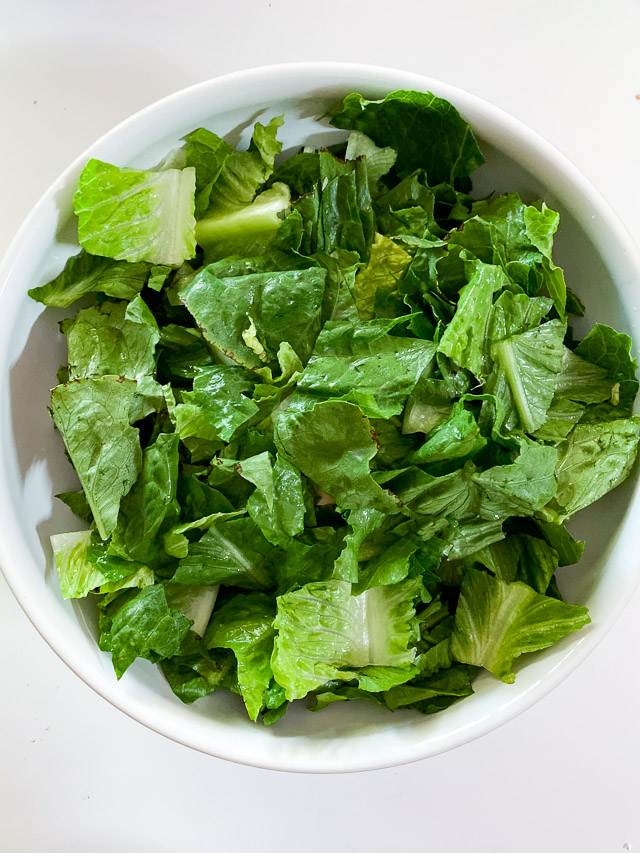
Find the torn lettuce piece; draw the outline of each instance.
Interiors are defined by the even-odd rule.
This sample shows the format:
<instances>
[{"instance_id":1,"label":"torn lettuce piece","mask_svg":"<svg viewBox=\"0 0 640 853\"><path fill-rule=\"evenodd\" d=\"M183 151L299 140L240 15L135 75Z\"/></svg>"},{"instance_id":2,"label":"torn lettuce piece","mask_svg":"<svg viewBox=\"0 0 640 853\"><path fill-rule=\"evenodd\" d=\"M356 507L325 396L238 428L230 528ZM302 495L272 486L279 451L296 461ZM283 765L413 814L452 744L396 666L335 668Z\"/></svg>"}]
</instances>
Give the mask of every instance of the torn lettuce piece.
<instances>
[{"instance_id":1,"label":"torn lettuce piece","mask_svg":"<svg viewBox=\"0 0 640 853\"><path fill-rule=\"evenodd\" d=\"M374 587L358 596L351 595L351 584L337 580L307 584L302 589L277 597L278 612L274 624L277 631L271 664L276 681L283 686L287 700L300 698L329 680L349 680L354 677L354 670L373 665L397 667L412 663L416 653L412 644L417 640L417 623L413 601L419 593L420 580L412 579L394 585Z\"/></svg>"},{"instance_id":2,"label":"torn lettuce piece","mask_svg":"<svg viewBox=\"0 0 640 853\"><path fill-rule=\"evenodd\" d=\"M377 450L369 421L357 406L346 402L328 400L302 412L285 411L278 414L275 426L275 442L280 454L335 500L341 509L354 509L373 508L387 513L398 511L397 503L394 497L380 487L371 476L369 465Z\"/></svg>"},{"instance_id":3,"label":"torn lettuce piece","mask_svg":"<svg viewBox=\"0 0 640 853\"><path fill-rule=\"evenodd\" d=\"M102 585L105 581L104 576L87 557L87 549L91 542L91 530L77 532L51 535L51 545L63 599L86 597L89 593Z\"/></svg>"},{"instance_id":4,"label":"torn lettuce piece","mask_svg":"<svg viewBox=\"0 0 640 853\"><path fill-rule=\"evenodd\" d=\"M273 173L275 159L283 144L277 140L277 132L283 123L283 116L278 116L271 119L267 126L257 122L254 129L250 145L248 151L233 151L225 161L218 176L212 186L209 197L209 210L216 214L233 211L252 203L259 190Z\"/></svg>"},{"instance_id":5,"label":"torn lettuce piece","mask_svg":"<svg viewBox=\"0 0 640 853\"><path fill-rule=\"evenodd\" d=\"M129 425L129 413L136 387L135 381L113 376L104 376L99 378L82 378L57 387L52 392L52 414L79 478L99 532L103 539L109 538L116 526L121 499L128 493L136 480L142 464L142 454L137 430Z\"/></svg>"},{"instance_id":6,"label":"torn lettuce piece","mask_svg":"<svg viewBox=\"0 0 640 853\"><path fill-rule=\"evenodd\" d=\"M69 507L74 514L88 525L92 525L93 519L91 509L82 490L70 491L57 494L56 497Z\"/></svg>"},{"instance_id":7,"label":"torn lettuce piece","mask_svg":"<svg viewBox=\"0 0 640 853\"><path fill-rule=\"evenodd\" d=\"M144 376L151 376L155 370L155 348L160 336L156 320L138 295L129 305L123 302L107 302L79 311L74 320L64 320L61 327L67 338L70 379L104 376L108 374L137 380Z\"/></svg>"},{"instance_id":8,"label":"torn lettuce piece","mask_svg":"<svg viewBox=\"0 0 640 853\"><path fill-rule=\"evenodd\" d=\"M458 400L454 405L450 415L447 420L436 428L425 443L407 458L407 462L414 464L423 464L472 457L486 446L487 440L480 432L473 414L465 409L464 404Z\"/></svg>"},{"instance_id":9,"label":"torn lettuce piece","mask_svg":"<svg viewBox=\"0 0 640 853\"><path fill-rule=\"evenodd\" d=\"M215 261L231 255L250 256L261 254L272 244L290 206L290 196L289 189L285 184L276 183L269 189L261 193L251 203L239 208L210 214L198 221L195 231L196 241L205 251L208 261Z\"/></svg>"},{"instance_id":10,"label":"torn lettuce piece","mask_svg":"<svg viewBox=\"0 0 640 853\"><path fill-rule=\"evenodd\" d=\"M130 300L139 294L150 275L150 266L143 262L131 263L94 255L83 250L68 259L61 273L45 285L29 290L29 296L35 300L49 306L68 307L82 297L90 293L101 293L116 299Z\"/></svg>"},{"instance_id":11,"label":"torn lettuce piece","mask_svg":"<svg viewBox=\"0 0 640 853\"><path fill-rule=\"evenodd\" d=\"M394 165L397 158L397 152L391 147L378 147L369 137L357 131L353 131L348 138L345 154L345 160L355 160L361 157L366 158L370 192L373 197L378 194L378 183L382 177L388 173Z\"/></svg>"},{"instance_id":12,"label":"torn lettuce piece","mask_svg":"<svg viewBox=\"0 0 640 853\"><path fill-rule=\"evenodd\" d=\"M238 470L242 477L253 483L257 487L246 502L249 515L259 527L265 537L270 543L286 548L290 543L293 537L303 532L304 528L305 509L302 478L299 469L276 453L275 462L268 451L238 463Z\"/></svg>"},{"instance_id":13,"label":"torn lettuce piece","mask_svg":"<svg viewBox=\"0 0 640 853\"><path fill-rule=\"evenodd\" d=\"M557 489L554 501L566 518L597 500L624 481L627 477L636 458L640 433L640 416L600 423L577 424L566 440L558 446L558 460L556 469Z\"/></svg>"},{"instance_id":14,"label":"torn lettuce piece","mask_svg":"<svg viewBox=\"0 0 640 853\"><path fill-rule=\"evenodd\" d=\"M177 653L191 626L191 622L182 612L171 609L168 604L163 585L157 583L138 590L127 590L101 609L99 646L102 650L111 652L114 669L119 679L138 656L155 662L171 657Z\"/></svg>"},{"instance_id":15,"label":"torn lettuce piece","mask_svg":"<svg viewBox=\"0 0 640 853\"><path fill-rule=\"evenodd\" d=\"M172 691L184 704L191 704L199 698L205 697L214 691L227 689L237 691L237 683L235 674L236 662L232 652L224 650L214 653L207 653L200 644L191 654L178 655L160 662L161 669Z\"/></svg>"},{"instance_id":16,"label":"torn lettuce piece","mask_svg":"<svg viewBox=\"0 0 640 853\"><path fill-rule=\"evenodd\" d=\"M507 284L506 276L499 267L474 261L470 266L473 271L468 283L461 289L455 315L444 331L438 345L438 350L446 355L460 367L467 369L479 379L486 377L489 371L489 365L487 349L487 329L493 305L493 293Z\"/></svg>"},{"instance_id":17,"label":"torn lettuce piece","mask_svg":"<svg viewBox=\"0 0 640 853\"><path fill-rule=\"evenodd\" d=\"M122 500L117 524L108 551L112 554L151 565L158 560L162 562L165 558L162 537L162 529L176 523L180 510L176 497L179 465L179 439L175 433L163 433L158 436L155 442L144 450L140 475L130 491Z\"/></svg>"},{"instance_id":18,"label":"torn lettuce piece","mask_svg":"<svg viewBox=\"0 0 640 853\"><path fill-rule=\"evenodd\" d=\"M209 206L212 188L218 179L228 159L235 151L231 146L213 132L205 128L199 128L189 133L185 138L184 153L185 157L185 166L195 168L195 215L199 220L206 212Z\"/></svg>"},{"instance_id":19,"label":"torn lettuce piece","mask_svg":"<svg viewBox=\"0 0 640 853\"><path fill-rule=\"evenodd\" d=\"M181 612L192 622L191 629L198 637L203 637L212 614L219 590L219 586L186 585L173 584L164 586L168 605L172 610Z\"/></svg>"},{"instance_id":20,"label":"torn lettuce piece","mask_svg":"<svg viewBox=\"0 0 640 853\"><path fill-rule=\"evenodd\" d=\"M542 426L554 396L556 380L562 368L564 349L563 342L566 326L558 320L552 320L530 330L494 343L491 348L491 354L497 365L486 386L487 393L497 393L501 398L506 411L516 411L523 430L530 433Z\"/></svg>"},{"instance_id":21,"label":"torn lettuce piece","mask_svg":"<svg viewBox=\"0 0 640 853\"><path fill-rule=\"evenodd\" d=\"M436 347L432 342L386 334L376 330L376 320L368 324L326 323L316 343L315 351L304 372L298 381L295 396L291 399L290 408L294 410L306 410L322 400L341 399L356 403L365 415L376 418L386 418L401 414L408 396L413 390L422 374L431 367Z\"/></svg>"},{"instance_id":22,"label":"torn lettuce piece","mask_svg":"<svg viewBox=\"0 0 640 853\"><path fill-rule=\"evenodd\" d=\"M411 256L394 242L384 235L376 233L368 263L356 274L354 288L354 295L360 319L365 320L373 319L375 312L375 302L376 294L379 289L390 292L396 290L400 278L411 260Z\"/></svg>"},{"instance_id":23,"label":"torn lettuce piece","mask_svg":"<svg viewBox=\"0 0 640 853\"><path fill-rule=\"evenodd\" d=\"M74 209L78 218L79 242L87 252L119 260L176 266L195 256L194 215L195 169L191 168L148 171L119 167L91 158L81 173L74 199Z\"/></svg>"},{"instance_id":24,"label":"torn lettuce piece","mask_svg":"<svg viewBox=\"0 0 640 853\"><path fill-rule=\"evenodd\" d=\"M341 250L357 253L361 261L367 261L375 232L375 221L370 194L368 169L366 160L340 161L328 152L321 151L319 157L320 166L321 190L318 202L317 219L311 241L313 250L331 253Z\"/></svg>"},{"instance_id":25,"label":"torn lettuce piece","mask_svg":"<svg viewBox=\"0 0 640 853\"><path fill-rule=\"evenodd\" d=\"M335 562L333 573L333 578L352 583L358 582L358 561L360 549L366 538L381 526L385 518L385 514L375 509L360 509L351 511L348 516L348 523L351 529L344 539L344 548Z\"/></svg>"},{"instance_id":26,"label":"torn lettuce piece","mask_svg":"<svg viewBox=\"0 0 640 853\"><path fill-rule=\"evenodd\" d=\"M615 403L616 417L625 417L631 414L633 402L637 394L639 385L636 376L637 364L631 353L632 342L629 336L617 332L610 327L602 324L596 324L589 334L578 345L575 350L576 355L606 371L608 375L618 387Z\"/></svg>"},{"instance_id":27,"label":"torn lettuce piece","mask_svg":"<svg viewBox=\"0 0 640 853\"><path fill-rule=\"evenodd\" d=\"M564 347L561 371L556 377L555 388L555 398L569 400L574 402L587 404L598 403L611 399L612 390L615 383L609 376L606 370L577 355L566 347Z\"/></svg>"},{"instance_id":28,"label":"torn lettuce piece","mask_svg":"<svg viewBox=\"0 0 640 853\"><path fill-rule=\"evenodd\" d=\"M254 423L260 414L260 407L252 398L256 383L256 376L241 366L233 365L214 365L202 369L194 379L192 396L195 404L205 410L220 437L226 441L230 441L240 429Z\"/></svg>"},{"instance_id":29,"label":"torn lettuce piece","mask_svg":"<svg viewBox=\"0 0 640 853\"><path fill-rule=\"evenodd\" d=\"M246 509L232 511L215 511L189 522L184 522L171 528L164 533L163 538L164 548L168 555L180 559L188 556L190 541L186 534L192 531L205 531L218 523L240 517L246 514Z\"/></svg>"},{"instance_id":30,"label":"torn lettuce piece","mask_svg":"<svg viewBox=\"0 0 640 853\"><path fill-rule=\"evenodd\" d=\"M215 265L203 269L181 292L179 296L202 330L204 337L223 358L252 369L263 368L265 363L246 342L243 336L252 323L259 340L269 355L269 362L274 362L280 345L286 340L304 364L309 359L320 327L320 316L326 272L322 269L314 268L273 273L258 273L219 279L214 272Z\"/></svg>"},{"instance_id":31,"label":"torn lettuce piece","mask_svg":"<svg viewBox=\"0 0 640 853\"><path fill-rule=\"evenodd\" d=\"M431 185L442 183L454 184L457 179L463 179L484 162L471 128L450 103L429 93L399 90L388 94L383 101L368 101L355 92L347 96L339 109L330 112L331 123L336 127L359 131L372 139L377 145L390 147L397 152L396 169L402 178L419 169L424 169Z\"/></svg>"},{"instance_id":32,"label":"torn lettuce piece","mask_svg":"<svg viewBox=\"0 0 640 853\"><path fill-rule=\"evenodd\" d=\"M482 571L470 569L465 574L455 618L455 626L451 641L451 654L457 661L484 667L504 682L511 683L516 679L511 666L520 655L546 648L590 622L587 608L568 604L540 594L523 582L507 583Z\"/></svg>"},{"instance_id":33,"label":"torn lettuce piece","mask_svg":"<svg viewBox=\"0 0 640 853\"><path fill-rule=\"evenodd\" d=\"M188 548L188 555L181 560L170 582L191 585L197 584L209 586L220 584L248 589L267 589L273 584L272 578L267 566L268 558L273 554L274 548L264 537L256 523L250 518L237 518L216 523L209 528L199 540L190 544Z\"/></svg>"},{"instance_id":34,"label":"torn lettuce piece","mask_svg":"<svg viewBox=\"0 0 640 853\"><path fill-rule=\"evenodd\" d=\"M216 611L206 636L206 641L208 649L225 648L231 649L236 657L238 685L242 694L250 719L255 721L264 704L264 695L272 677L271 661L275 632L273 625L275 614L275 605L271 597L261 593L237 594Z\"/></svg>"}]
</instances>

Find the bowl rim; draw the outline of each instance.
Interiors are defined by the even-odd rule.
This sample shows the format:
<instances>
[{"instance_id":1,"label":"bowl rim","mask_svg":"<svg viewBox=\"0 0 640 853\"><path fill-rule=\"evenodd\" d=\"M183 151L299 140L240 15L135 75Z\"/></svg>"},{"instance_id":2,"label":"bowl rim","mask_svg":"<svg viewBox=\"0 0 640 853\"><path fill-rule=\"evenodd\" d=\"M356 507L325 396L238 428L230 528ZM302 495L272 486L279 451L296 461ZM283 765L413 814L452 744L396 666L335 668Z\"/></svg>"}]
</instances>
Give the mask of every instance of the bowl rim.
<instances>
[{"instance_id":1,"label":"bowl rim","mask_svg":"<svg viewBox=\"0 0 640 853\"><path fill-rule=\"evenodd\" d=\"M395 766L423 759L462 745L495 729L517 716L549 693L586 658L610 629L629 601L640 580L640 575L631 578L604 618L579 637L543 679L470 726L455 729L433 740L428 734L421 741L387 747L382 754L364 756L360 750L357 758L338 750L317 755L307 748L280 756L274 748L255 756L255 742L245 744L241 749L233 739L218 738L215 748L198 740L177 717L173 719L163 711L158 712L119 689L118 683L107 679L79 654L67 637L61 637L45 609L38 608L30 593L29 584L21 575L15 555L20 552L28 560L29 554L16 525L8 523L0 534L0 568L14 596L33 625L53 651L90 687L111 704L148 728L195 750L246 765L277 770L320 773L351 772ZM336 82L347 91L346 78L368 78L370 86L391 91L395 88L413 88L434 93L452 102L464 117L480 112L488 122L505 130L508 135L566 177L567 182L599 212L599 226L604 225L615 237L640 281L640 253L629 231L608 202L581 171L562 153L540 134L507 112L478 96L426 75L378 65L346 62L316 61L285 63L248 68L217 76L178 90L144 107L118 123L81 152L49 186L18 229L0 262L0 305L13 268L19 261L24 249L25 236L39 219L44 209L95 152L121 134L144 124L147 117L166 110L188 95L215 91L235 84L248 84L257 79L278 80L283 75L295 75L303 79L325 77L326 86ZM0 457L0 500L16 512L8 493L4 494L3 462ZM0 366L4 369L3 356L0 352ZM638 492L630 502L638 502ZM0 423L0 441L4 441Z\"/></svg>"}]
</instances>

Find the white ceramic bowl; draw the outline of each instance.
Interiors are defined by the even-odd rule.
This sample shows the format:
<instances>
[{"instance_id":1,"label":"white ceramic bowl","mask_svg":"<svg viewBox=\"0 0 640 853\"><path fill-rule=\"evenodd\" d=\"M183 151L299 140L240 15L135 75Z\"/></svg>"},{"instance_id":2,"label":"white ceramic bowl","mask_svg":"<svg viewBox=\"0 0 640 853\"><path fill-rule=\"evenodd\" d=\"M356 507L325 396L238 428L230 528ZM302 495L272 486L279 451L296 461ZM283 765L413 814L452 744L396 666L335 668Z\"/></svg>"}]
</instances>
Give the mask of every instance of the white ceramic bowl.
<instances>
[{"instance_id":1,"label":"white ceramic bowl","mask_svg":"<svg viewBox=\"0 0 640 853\"><path fill-rule=\"evenodd\" d=\"M76 483L46 409L57 368L67 355L56 322L70 312L43 310L26 296L28 288L48 281L76 251L71 200L79 172L90 155L119 165L152 166L192 128L205 125L235 143L246 140L248 127L260 116L285 113L284 152L305 142L329 144L345 135L316 121L330 102L353 90L375 99L397 88L429 90L453 102L473 126L488 161L475 176L475 192L517 190L527 199L541 197L562 214L556 254L569 282L588 305L583 329L598 319L639 339L636 314L640 300L640 263L629 235L591 184L550 144L519 122L484 101L435 80L400 71L351 64L315 63L253 69L204 82L155 103L111 130L75 161L45 194L14 239L0 270L0 564L16 597L39 632L62 659L91 687L134 719L175 740L212 755L267 768L314 772L353 771L401 764L439 753L482 735L523 711L561 681L594 647L619 614L637 581L637 532L640 525L640 506L635 477L575 520L573 532L588 539L585 555L578 568L561 570L559 581L568 601L589 605L593 624L554 647L521 663L515 684L507 685L488 675L477 680L475 695L434 717L401 710L393 714L365 703L337 703L317 714L295 707L271 729L249 722L238 697L218 693L187 707L174 697L157 668L140 660L117 683L109 655L98 650L94 612L84 603L62 601L52 564L48 535L77 528L77 520L52 496Z\"/></svg>"}]
</instances>

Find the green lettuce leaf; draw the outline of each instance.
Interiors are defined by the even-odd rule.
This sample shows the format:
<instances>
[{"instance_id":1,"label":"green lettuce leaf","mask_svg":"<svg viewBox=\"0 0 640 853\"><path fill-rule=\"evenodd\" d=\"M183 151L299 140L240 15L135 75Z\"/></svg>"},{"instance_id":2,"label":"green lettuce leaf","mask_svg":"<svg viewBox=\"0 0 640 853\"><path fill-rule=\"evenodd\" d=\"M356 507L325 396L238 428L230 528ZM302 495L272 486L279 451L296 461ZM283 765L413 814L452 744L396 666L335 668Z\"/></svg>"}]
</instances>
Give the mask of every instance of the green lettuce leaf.
<instances>
[{"instance_id":1,"label":"green lettuce leaf","mask_svg":"<svg viewBox=\"0 0 640 853\"><path fill-rule=\"evenodd\" d=\"M369 324L354 325L346 321L342 323L326 323L317 341L314 353L297 384L296 393L290 405L292 409L305 410L324 400L341 399L356 403L367 417L388 418L402 413L408 395L412 392L422 373L430 367L436 348L432 342L383 334L378 324L374 323L373 334L368 336Z\"/></svg>"},{"instance_id":2,"label":"green lettuce leaf","mask_svg":"<svg viewBox=\"0 0 640 853\"><path fill-rule=\"evenodd\" d=\"M48 306L67 307L82 297L90 293L102 293L113 298L130 300L139 294L150 274L150 266L143 262L131 263L93 255L83 250L78 254L69 258L60 274L46 284L29 290L29 297Z\"/></svg>"},{"instance_id":3,"label":"green lettuce leaf","mask_svg":"<svg viewBox=\"0 0 640 853\"><path fill-rule=\"evenodd\" d=\"M201 369L193 382L193 401L205 411L217 432L226 441L230 441L240 429L253 423L260 414L260 407L251 397L256 386L255 376L243 367L234 365L215 365Z\"/></svg>"},{"instance_id":4,"label":"green lettuce leaf","mask_svg":"<svg viewBox=\"0 0 640 853\"><path fill-rule=\"evenodd\" d=\"M353 510L349 513L348 523L352 531L346 535L344 542L344 548L335 562L333 578L353 583L358 581L358 554L365 539L372 533L380 527L385 518L385 514L376 509L366 508Z\"/></svg>"},{"instance_id":5,"label":"green lettuce leaf","mask_svg":"<svg viewBox=\"0 0 640 853\"><path fill-rule=\"evenodd\" d=\"M388 291L394 291L400 278L411 260L411 256L393 241L381 234L376 233L368 263L358 273L355 279L354 295L359 315L362 320L368 320L374 317L375 296L379 288Z\"/></svg>"},{"instance_id":6,"label":"green lettuce leaf","mask_svg":"<svg viewBox=\"0 0 640 853\"><path fill-rule=\"evenodd\" d=\"M217 597L219 586L213 586L170 584L165 586L165 593L169 607L173 610L181 612L192 623L191 630L199 637L203 637L210 619Z\"/></svg>"},{"instance_id":7,"label":"green lettuce leaf","mask_svg":"<svg viewBox=\"0 0 640 853\"><path fill-rule=\"evenodd\" d=\"M206 212L209 206L212 188L218 179L228 159L235 153L232 147L213 132L205 128L199 128L189 133L185 138L185 166L195 168L195 214L198 219Z\"/></svg>"},{"instance_id":8,"label":"green lettuce leaf","mask_svg":"<svg viewBox=\"0 0 640 853\"><path fill-rule=\"evenodd\" d=\"M397 511L396 500L372 479L369 463L376 453L376 445L369 422L356 405L340 401L326 401L304 412L281 412L276 420L275 440L279 453L329 495L344 509L374 508L386 513Z\"/></svg>"},{"instance_id":9,"label":"green lettuce leaf","mask_svg":"<svg viewBox=\"0 0 640 853\"><path fill-rule=\"evenodd\" d=\"M425 169L431 185L446 183L453 184L456 179L465 178L484 162L483 158L470 127L450 103L432 94L400 90L388 94L383 101L368 101L355 92L345 98L341 109L331 113L331 121L336 127L356 130L367 135L378 145L393 148L397 153L396 170L402 178L417 169Z\"/></svg>"},{"instance_id":10,"label":"green lettuce leaf","mask_svg":"<svg viewBox=\"0 0 640 853\"><path fill-rule=\"evenodd\" d=\"M221 584L248 589L266 589L272 585L272 579L266 567L267 561L275 549L264 537L255 522L249 518L238 518L213 524L199 540L190 544L187 556L181 560L171 582L190 585L199 584L210 586Z\"/></svg>"},{"instance_id":11,"label":"green lettuce leaf","mask_svg":"<svg viewBox=\"0 0 640 853\"><path fill-rule=\"evenodd\" d=\"M275 607L273 601L269 596L259 593L249 593L234 596L215 613L206 639L208 649L227 648L233 651L237 660L237 680L250 718L255 721L263 705L264 694L272 678L271 661L275 631L273 625L275 614Z\"/></svg>"},{"instance_id":12,"label":"green lettuce leaf","mask_svg":"<svg viewBox=\"0 0 640 853\"><path fill-rule=\"evenodd\" d=\"M106 376L95 379L91 378L75 380L52 390L52 414L79 478L99 532L104 540L115 530L121 500L129 491L138 477L142 462L142 455L137 430L129 425L129 412L136 388L134 381L114 376Z\"/></svg>"},{"instance_id":13,"label":"green lettuce leaf","mask_svg":"<svg viewBox=\"0 0 640 853\"><path fill-rule=\"evenodd\" d=\"M543 424L554 396L557 377L561 370L564 350L563 341L566 328L560 321L552 320L536 328L494 343L491 348L491 353L496 362L496 369L486 387L487 392L497 394L501 397L506 410L516 409L522 429L527 432L533 432Z\"/></svg>"},{"instance_id":14,"label":"green lettuce leaf","mask_svg":"<svg viewBox=\"0 0 640 853\"><path fill-rule=\"evenodd\" d=\"M99 587L106 581L103 575L87 557L87 549L91 542L91 532L87 530L73 533L58 534L51 536L51 544L53 551L55 565L58 575L62 595L64 599L87 597L90 592Z\"/></svg>"},{"instance_id":15,"label":"green lettuce leaf","mask_svg":"<svg viewBox=\"0 0 640 853\"><path fill-rule=\"evenodd\" d=\"M248 500L247 507L250 516L260 528L266 539L273 544L285 547L289 544L292 538L304 530L305 507L304 503L302 478L298 469L278 454L273 462L270 454L265 452L256 456L242 461L237 467L241 476L253 483L257 487Z\"/></svg>"},{"instance_id":16,"label":"green lettuce leaf","mask_svg":"<svg viewBox=\"0 0 640 853\"><path fill-rule=\"evenodd\" d=\"M286 698L290 700L302 697L330 679L348 680L355 674L342 668L356 669L369 666L402 666L413 661L416 652L410 644L415 640L417 626L413 601L419 591L419 581L411 580L389 586L378 587L352 597L350 584L337 580L320 583L310 583L301 589L276 598L278 611L274 624L278 631L271 663L276 681L285 688Z\"/></svg>"},{"instance_id":17,"label":"green lettuce leaf","mask_svg":"<svg viewBox=\"0 0 640 853\"><path fill-rule=\"evenodd\" d=\"M81 173L77 190L74 196L74 209L78 218L79 242L86 251L118 260L139 261L176 266L195 255L194 212L195 172L193 168L144 171L119 167L91 158Z\"/></svg>"},{"instance_id":18,"label":"green lettuce leaf","mask_svg":"<svg viewBox=\"0 0 640 853\"><path fill-rule=\"evenodd\" d=\"M256 123L248 151L233 151L226 160L210 191L209 208L213 213L229 212L250 204L254 199L258 191L272 174L276 155L280 152L282 145L277 139L277 132L283 123L283 116L273 117L267 125Z\"/></svg>"},{"instance_id":19,"label":"green lettuce leaf","mask_svg":"<svg viewBox=\"0 0 640 853\"><path fill-rule=\"evenodd\" d=\"M367 259L374 238L375 224L369 188L369 176L366 160L340 162L328 152L320 152L320 173L322 190L316 215L315 249L329 253L339 250L356 252L363 261Z\"/></svg>"},{"instance_id":20,"label":"green lettuce leaf","mask_svg":"<svg viewBox=\"0 0 640 853\"><path fill-rule=\"evenodd\" d=\"M597 500L626 479L636 458L640 433L640 417L636 417L604 423L578 424L566 440L559 445L556 471L557 489L555 500L567 517Z\"/></svg>"},{"instance_id":21,"label":"green lettuce leaf","mask_svg":"<svg viewBox=\"0 0 640 853\"><path fill-rule=\"evenodd\" d=\"M455 618L455 626L451 641L451 651L454 658L461 662L485 667L504 682L511 683L515 678L512 668L513 661L523 654L547 648L572 632L581 628L590 621L586 608L568 604L538 593L522 582L506 583L482 571L468 570L465 575Z\"/></svg>"},{"instance_id":22,"label":"green lettuce leaf","mask_svg":"<svg viewBox=\"0 0 640 853\"><path fill-rule=\"evenodd\" d=\"M453 665L415 683L393 687L385 692L384 699L387 706L390 710L411 707L423 713L432 713L442 710L459 699L473 694L472 677L466 666Z\"/></svg>"},{"instance_id":23,"label":"green lettuce leaf","mask_svg":"<svg viewBox=\"0 0 640 853\"><path fill-rule=\"evenodd\" d=\"M110 374L136 380L144 376L151 376L155 370L155 348L160 336L156 320L138 295L128 306L123 302L108 302L79 311L75 319L62 321L62 330L66 333L69 356L69 374L71 379L94 377ZM135 313L139 304L140 310Z\"/></svg>"},{"instance_id":24,"label":"green lettuce leaf","mask_svg":"<svg viewBox=\"0 0 640 853\"><path fill-rule=\"evenodd\" d=\"M122 500L118 520L109 549L110 553L128 559L150 564L165 557L161 536L162 527L174 524L181 510L176 498L179 461L179 439L175 433L158 435L156 442L144 449L141 473L131 490Z\"/></svg>"},{"instance_id":25,"label":"green lettuce leaf","mask_svg":"<svg viewBox=\"0 0 640 853\"><path fill-rule=\"evenodd\" d=\"M138 656L155 662L164 658L169 658L176 654L190 629L191 623L182 613L171 609L168 605L163 584L154 584L139 590L125 592L102 610L100 616L100 648L104 651L110 651L116 675L119 679Z\"/></svg>"},{"instance_id":26,"label":"green lettuce leaf","mask_svg":"<svg viewBox=\"0 0 640 853\"><path fill-rule=\"evenodd\" d=\"M454 361L459 366L469 370L478 378L486 377L489 369L486 341L487 329L493 303L493 293L506 285L505 275L499 267L476 262L473 266L473 272L469 281L460 292L458 304L453 319L446 328L437 348Z\"/></svg>"},{"instance_id":27,"label":"green lettuce leaf","mask_svg":"<svg viewBox=\"0 0 640 853\"><path fill-rule=\"evenodd\" d=\"M219 278L207 267L201 271L181 293L180 297L201 328L206 339L222 356L246 367L256 369L275 361L278 348L284 341L288 342L303 362L308 360L320 328L320 316L326 271L316 268L273 273L259 273L229 278ZM252 328L265 352L262 357L256 353L256 345L249 346L244 336Z\"/></svg>"},{"instance_id":28,"label":"green lettuce leaf","mask_svg":"<svg viewBox=\"0 0 640 853\"><path fill-rule=\"evenodd\" d=\"M605 370L577 355L565 346L563 354L561 372L556 376L555 389L555 397L585 404L599 403L610 399L614 383Z\"/></svg>"},{"instance_id":29,"label":"green lettuce leaf","mask_svg":"<svg viewBox=\"0 0 640 853\"><path fill-rule=\"evenodd\" d=\"M233 254L251 256L259 254L267 249L274 241L283 222L284 216L290 207L290 196L289 189L285 184L275 183L271 188L259 194L251 203L241 207L210 214L197 222L195 230L196 241L205 250L208 261L215 261Z\"/></svg>"},{"instance_id":30,"label":"green lettuce leaf","mask_svg":"<svg viewBox=\"0 0 640 853\"><path fill-rule=\"evenodd\" d=\"M606 325L596 324L592 330L576 348L575 354L606 371L615 384L619 385L616 406L618 417L625 417L631 413L632 405L638 390L639 384L636 378L637 364L635 359L631 355L632 341L628 336L617 332Z\"/></svg>"},{"instance_id":31,"label":"green lettuce leaf","mask_svg":"<svg viewBox=\"0 0 640 853\"><path fill-rule=\"evenodd\" d=\"M382 177L388 173L396 162L397 154L393 148L379 148L369 137L355 130L349 137L345 153L345 160L356 160L361 157L366 158L370 190L372 197L378 193L378 183Z\"/></svg>"},{"instance_id":32,"label":"green lettuce leaf","mask_svg":"<svg viewBox=\"0 0 640 853\"><path fill-rule=\"evenodd\" d=\"M436 428L425 443L409 457L407 461L414 464L423 464L471 457L483 449L487 442L486 438L481 434L473 414L465 409L464 404L458 400L454 406L448 419L442 424Z\"/></svg>"},{"instance_id":33,"label":"green lettuce leaf","mask_svg":"<svg viewBox=\"0 0 640 853\"><path fill-rule=\"evenodd\" d=\"M183 703L190 704L216 690L225 689L233 689L237 691L235 672L235 659L232 651L220 650L214 653L206 653L199 647L194 654L178 655L160 662L161 669L172 691Z\"/></svg>"}]
</instances>

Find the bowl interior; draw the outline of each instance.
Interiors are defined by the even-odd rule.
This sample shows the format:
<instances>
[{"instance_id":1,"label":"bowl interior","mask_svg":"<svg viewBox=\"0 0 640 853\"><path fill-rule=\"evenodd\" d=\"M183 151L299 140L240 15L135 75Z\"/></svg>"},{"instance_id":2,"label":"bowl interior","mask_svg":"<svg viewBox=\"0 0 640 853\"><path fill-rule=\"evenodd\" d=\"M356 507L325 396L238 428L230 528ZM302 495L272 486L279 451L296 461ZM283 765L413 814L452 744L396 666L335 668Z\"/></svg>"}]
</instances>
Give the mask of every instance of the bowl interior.
<instances>
[{"instance_id":1,"label":"bowl interior","mask_svg":"<svg viewBox=\"0 0 640 853\"><path fill-rule=\"evenodd\" d=\"M567 281L587 305L586 317L575 325L579 334L598 321L637 336L638 266L625 234L600 198L560 155L524 127L483 102L431 80L382 69L327 64L255 70L203 83L148 108L105 136L55 183L24 225L6 257L0 277L0 510L4 519L0 536L0 560L9 583L32 621L58 654L88 683L125 712L172 738L211 754L265 767L320 771L354 770L388 765L424 757L473 738L518 713L558 682L594 645L620 609L634 584L632 531L638 515L634 478L573 520L572 532L588 541L581 565L560 571L559 582L567 601L589 605L594 624L518 667L517 683L508 686L487 675L476 682L476 694L443 714L425 718L413 712L390 713L365 703L336 703L317 715L296 706L270 730L248 722L239 697L219 693L186 707L174 697L156 666L138 660L118 684L109 657L96 646L95 610L91 602L63 602L51 564L50 534L79 528L76 518L52 495L78 485L46 408L58 365L66 361L66 346L56 324L74 310L44 310L27 297L27 288L47 282L77 250L70 200L78 174L89 155L134 168L153 166L193 128L204 125L236 144L247 143L253 122L285 112L283 156L304 144L330 144L346 135L317 120L331 103L353 89L377 98L396 88L429 89L451 100L473 124L488 162L475 174L474 195L515 189L528 201L541 198L562 214L555 259L565 270Z\"/></svg>"}]
</instances>

